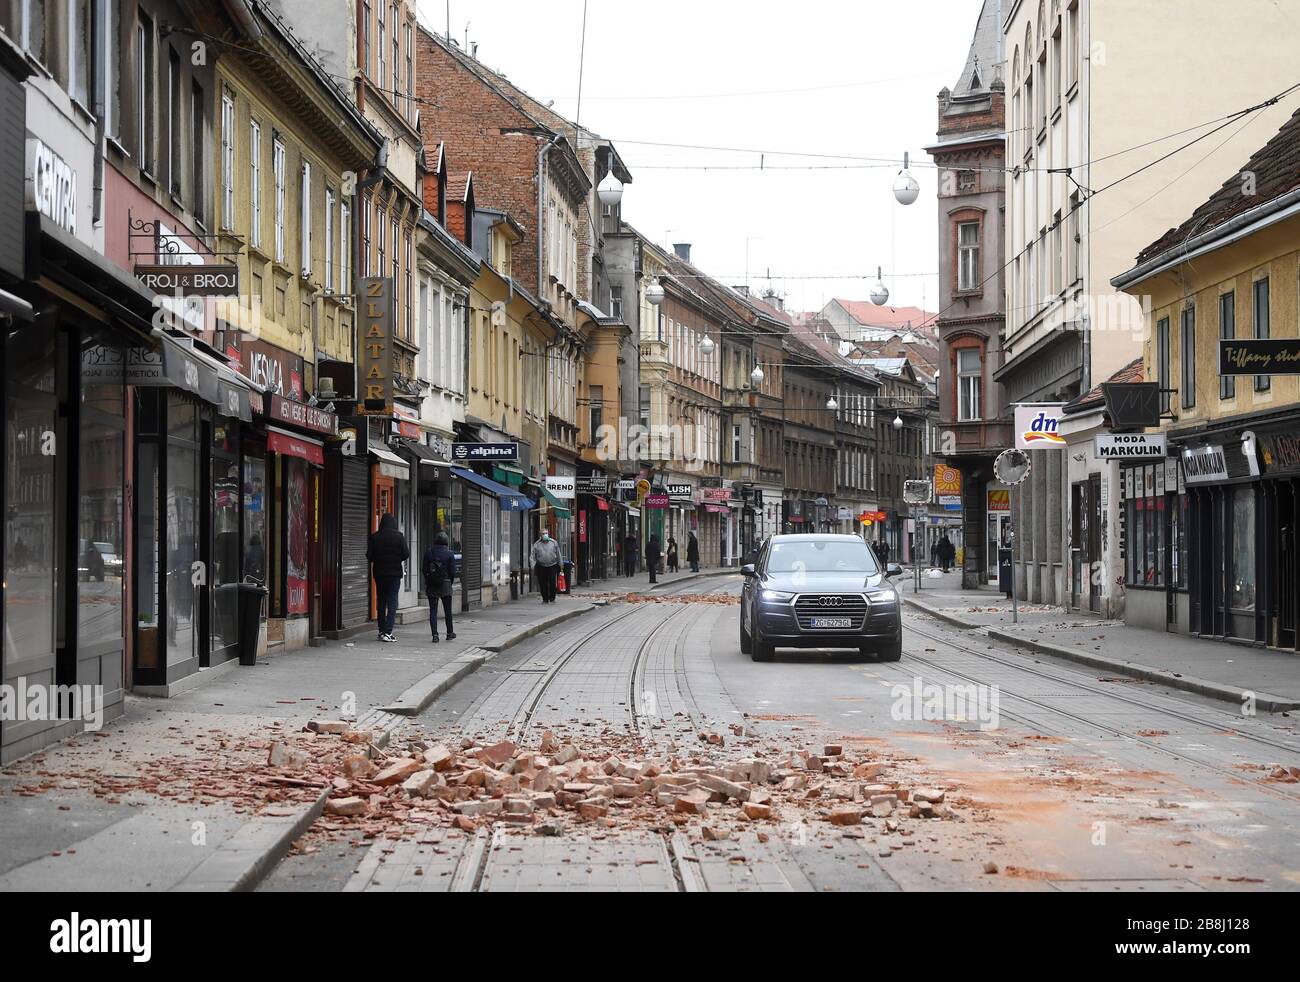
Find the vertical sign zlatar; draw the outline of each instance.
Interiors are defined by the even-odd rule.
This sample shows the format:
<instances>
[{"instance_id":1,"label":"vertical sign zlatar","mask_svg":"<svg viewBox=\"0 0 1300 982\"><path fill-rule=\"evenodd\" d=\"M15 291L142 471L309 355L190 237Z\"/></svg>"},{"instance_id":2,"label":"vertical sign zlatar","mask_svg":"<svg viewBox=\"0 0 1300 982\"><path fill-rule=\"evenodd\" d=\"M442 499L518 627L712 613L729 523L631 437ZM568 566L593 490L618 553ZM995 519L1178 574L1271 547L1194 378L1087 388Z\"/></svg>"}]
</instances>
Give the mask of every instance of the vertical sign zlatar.
<instances>
[{"instance_id":1,"label":"vertical sign zlatar","mask_svg":"<svg viewBox=\"0 0 1300 982\"><path fill-rule=\"evenodd\" d=\"M359 331L361 342L360 348L361 392L359 411L367 413L391 414L393 399L393 369L394 361L392 343L394 316L393 282L391 278L374 277L358 279L360 308Z\"/></svg>"}]
</instances>

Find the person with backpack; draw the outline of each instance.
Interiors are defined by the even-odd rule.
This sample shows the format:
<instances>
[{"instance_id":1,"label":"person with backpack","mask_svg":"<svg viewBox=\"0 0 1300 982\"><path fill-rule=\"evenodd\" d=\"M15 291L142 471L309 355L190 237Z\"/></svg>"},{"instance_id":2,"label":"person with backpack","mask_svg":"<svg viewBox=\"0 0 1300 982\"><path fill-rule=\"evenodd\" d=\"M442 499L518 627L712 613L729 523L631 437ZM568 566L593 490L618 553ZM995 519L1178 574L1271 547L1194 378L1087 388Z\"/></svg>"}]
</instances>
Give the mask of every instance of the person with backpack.
<instances>
[{"instance_id":1,"label":"person with backpack","mask_svg":"<svg viewBox=\"0 0 1300 982\"><path fill-rule=\"evenodd\" d=\"M425 552L422 564L422 572L429 605L429 616L433 643L439 643L438 622L438 609L440 601L443 610L447 641L456 639L453 627L452 600L455 572L455 557L448 544L449 540L445 533L437 533L433 543Z\"/></svg>"},{"instance_id":2,"label":"person with backpack","mask_svg":"<svg viewBox=\"0 0 1300 982\"><path fill-rule=\"evenodd\" d=\"M651 534L646 547L646 561L649 572L649 580L651 584L657 583L657 574L662 554L659 540L657 534Z\"/></svg>"},{"instance_id":3,"label":"person with backpack","mask_svg":"<svg viewBox=\"0 0 1300 982\"><path fill-rule=\"evenodd\" d=\"M688 534L687 559L692 571L698 573L700 570L700 552L698 540L694 531Z\"/></svg>"},{"instance_id":4,"label":"person with backpack","mask_svg":"<svg viewBox=\"0 0 1300 982\"><path fill-rule=\"evenodd\" d=\"M396 617L399 591L404 572L404 564L410 557L409 546L393 514L387 513L381 519L379 529L370 536L366 556L371 563L376 589L379 641L392 643L397 641L393 633Z\"/></svg>"},{"instance_id":5,"label":"person with backpack","mask_svg":"<svg viewBox=\"0 0 1300 982\"><path fill-rule=\"evenodd\" d=\"M679 572L679 555L677 542L674 537L669 537L666 560L667 567L667 571L671 573Z\"/></svg>"}]
</instances>

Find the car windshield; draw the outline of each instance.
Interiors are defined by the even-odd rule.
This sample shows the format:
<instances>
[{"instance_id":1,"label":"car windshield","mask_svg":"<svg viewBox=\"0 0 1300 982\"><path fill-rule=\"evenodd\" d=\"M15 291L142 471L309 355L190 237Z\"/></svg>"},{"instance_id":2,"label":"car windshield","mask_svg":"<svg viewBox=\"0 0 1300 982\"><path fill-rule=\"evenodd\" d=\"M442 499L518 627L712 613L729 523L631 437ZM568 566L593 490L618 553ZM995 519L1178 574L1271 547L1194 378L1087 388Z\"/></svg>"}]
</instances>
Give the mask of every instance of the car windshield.
<instances>
[{"instance_id":1,"label":"car windshield","mask_svg":"<svg viewBox=\"0 0 1300 982\"><path fill-rule=\"evenodd\" d=\"M812 541L776 542L772 546L768 561L768 571L777 573L800 572L833 572L873 574L880 571L874 556L864 541L853 542L838 540Z\"/></svg>"}]
</instances>

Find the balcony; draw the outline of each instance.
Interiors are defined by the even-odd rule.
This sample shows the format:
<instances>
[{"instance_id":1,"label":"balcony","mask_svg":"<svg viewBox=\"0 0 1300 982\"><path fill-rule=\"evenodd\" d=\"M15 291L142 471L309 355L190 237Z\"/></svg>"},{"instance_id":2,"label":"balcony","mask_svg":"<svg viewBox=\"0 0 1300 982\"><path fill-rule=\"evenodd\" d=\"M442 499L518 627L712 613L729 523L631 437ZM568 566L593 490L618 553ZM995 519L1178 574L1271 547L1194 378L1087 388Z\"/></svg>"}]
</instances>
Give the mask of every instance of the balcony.
<instances>
[{"instance_id":1,"label":"balcony","mask_svg":"<svg viewBox=\"0 0 1300 982\"><path fill-rule=\"evenodd\" d=\"M943 421L939 424L943 434L952 433L954 450L953 454L941 454L941 456L985 455L998 454L1014 445L1014 428L1011 422L1006 420L984 420L963 422Z\"/></svg>"}]
</instances>

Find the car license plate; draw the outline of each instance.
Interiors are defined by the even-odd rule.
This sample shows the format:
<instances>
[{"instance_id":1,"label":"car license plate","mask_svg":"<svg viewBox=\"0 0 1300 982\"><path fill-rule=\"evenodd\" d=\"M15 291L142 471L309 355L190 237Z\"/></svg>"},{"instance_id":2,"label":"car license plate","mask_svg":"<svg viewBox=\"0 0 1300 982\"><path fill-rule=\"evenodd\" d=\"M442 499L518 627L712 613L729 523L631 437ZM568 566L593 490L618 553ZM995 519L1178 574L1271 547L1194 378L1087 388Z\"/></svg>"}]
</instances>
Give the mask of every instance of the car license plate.
<instances>
[{"instance_id":1,"label":"car license plate","mask_svg":"<svg viewBox=\"0 0 1300 982\"><path fill-rule=\"evenodd\" d=\"M822 629L851 628L853 623L851 618L847 617L816 617L811 620L811 627L815 629Z\"/></svg>"}]
</instances>

